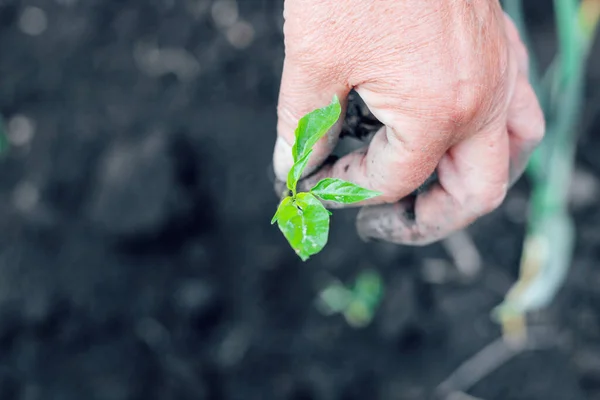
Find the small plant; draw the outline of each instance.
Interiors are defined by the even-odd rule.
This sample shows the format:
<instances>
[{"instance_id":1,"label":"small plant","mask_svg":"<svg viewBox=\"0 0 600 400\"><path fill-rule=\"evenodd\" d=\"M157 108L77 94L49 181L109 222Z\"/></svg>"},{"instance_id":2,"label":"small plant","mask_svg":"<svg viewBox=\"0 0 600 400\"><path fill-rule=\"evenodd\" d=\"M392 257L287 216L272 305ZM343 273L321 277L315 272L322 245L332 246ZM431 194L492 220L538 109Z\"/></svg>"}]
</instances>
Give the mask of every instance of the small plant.
<instances>
[{"instance_id":1,"label":"small plant","mask_svg":"<svg viewBox=\"0 0 600 400\"><path fill-rule=\"evenodd\" d=\"M347 286L336 280L332 281L327 287L322 290L317 301L317 306L321 312L327 315L341 314L349 325L356 328L361 328L370 324L384 295L384 286L383 279L376 270L368 269L360 273L352 286Z\"/></svg>"},{"instance_id":2,"label":"small plant","mask_svg":"<svg viewBox=\"0 0 600 400\"><path fill-rule=\"evenodd\" d=\"M295 131L295 142L291 149L294 163L287 177L287 184L290 194L281 201L270 224L277 222L279 228L291 246L302 260L306 261L311 256L321 251L327 243L329 231L329 219L331 212L326 209L320 200L348 204L360 202L380 195L381 193L366 189L350 182L333 178L326 178L321 180L311 189L307 192L297 192L297 184L308 162L313 147L337 121L341 112L341 106L336 95L329 105L311 112L301 118Z\"/></svg>"}]
</instances>

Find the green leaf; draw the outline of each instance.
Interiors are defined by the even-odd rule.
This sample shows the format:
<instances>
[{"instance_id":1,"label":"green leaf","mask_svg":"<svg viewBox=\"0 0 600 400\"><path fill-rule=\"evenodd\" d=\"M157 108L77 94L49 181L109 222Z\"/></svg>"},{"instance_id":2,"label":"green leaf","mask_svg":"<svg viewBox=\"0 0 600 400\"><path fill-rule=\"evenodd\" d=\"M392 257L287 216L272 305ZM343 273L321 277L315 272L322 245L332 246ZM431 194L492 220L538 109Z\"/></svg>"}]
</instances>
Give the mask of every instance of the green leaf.
<instances>
[{"instance_id":1,"label":"green leaf","mask_svg":"<svg viewBox=\"0 0 600 400\"><path fill-rule=\"evenodd\" d=\"M310 191L313 194L323 200L328 201L332 201L345 204L355 203L379 196L382 193L363 188L353 183L339 179L331 178L325 178L317 183Z\"/></svg>"},{"instance_id":2,"label":"green leaf","mask_svg":"<svg viewBox=\"0 0 600 400\"><path fill-rule=\"evenodd\" d=\"M296 189L296 185L302 174L308 162L309 158L312 153L312 150L309 150L303 158L294 163L288 174L287 181L287 185L288 189L295 193Z\"/></svg>"},{"instance_id":3,"label":"green leaf","mask_svg":"<svg viewBox=\"0 0 600 400\"><path fill-rule=\"evenodd\" d=\"M351 291L342 284L336 281L327 287L319 294L318 305L321 311L329 315L343 312L353 300L353 295Z\"/></svg>"},{"instance_id":4,"label":"green leaf","mask_svg":"<svg viewBox=\"0 0 600 400\"><path fill-rule=\"evenodd\" d=\"M288 196L289 197L284 198L279 205L271 221L271 225L272 225L278 220L278 216L280 212L281 209L289 205L293 201L292 197Z\"/></svg>"},{"instance_id":5,"label":"green leaf","mask_svg":"<svg viewBox=\"0 0 600 400\"><path fill-rule=\"evenodd\" d=\"M341 106L338 97L334 96L332 102L327 106L315 110L302 117L299 121L295 133L295 142L292 148L292 154L295 162L302 159L312 148L327 132L337 121L341 113Z\"/></svg>"},{"instance_id":6,"label":"green leaf","mask_svg":"<svg viewBox=\"0 0 600 400\"><path fill-rule=\"evenodd\" d=\"M344 312L345 318L349 325L356 328L362 328L367 326L372 320L374 316L373 310L360 299L353 299Z\"/></svg>"},{"instance_id":7,"label":"green leaf","mask_svg":"<svg viewBox=\"0 0 600 400\"><path fill-rule=\"evenodd\" d=\"M375 270L368 270L362 272L357 278L353 290L355 298L359 299L372 308L376 308L383 294L383 287L384 287L381 276Z\"/></svg>"},{"instance_id":8,"label":"green leaf","mask_svg":"<svg viewBox=\"0 0 600 400\"><path fill-rule=\"evenodd\" d=\"M277 218L278 226L288 241L290 245L304 262L311 256L321 251L327 243L329 230L329 214L320 201L310 193L299 193L296 197L295 201L282 202L279 208Z\"/></svg>"}]
</instances>

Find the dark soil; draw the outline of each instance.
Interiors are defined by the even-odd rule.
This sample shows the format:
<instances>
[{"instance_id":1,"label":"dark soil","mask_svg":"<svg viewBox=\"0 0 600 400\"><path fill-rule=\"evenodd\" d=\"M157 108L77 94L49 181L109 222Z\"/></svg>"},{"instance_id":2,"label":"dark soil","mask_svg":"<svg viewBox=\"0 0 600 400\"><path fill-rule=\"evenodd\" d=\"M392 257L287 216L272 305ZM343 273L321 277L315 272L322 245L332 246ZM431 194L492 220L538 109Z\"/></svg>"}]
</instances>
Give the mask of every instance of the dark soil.
<instances>
[{"instance_id":1,"label":"dark soil","mask_svg":"<svg viewBox=\"0 0 600 400\"><path fill-rule=\"evenodd\" d=\"M250 45L240 46L250 36L239 25L227 34L213 18L217 11L209 0L0 0L0 113L5 117L13 147L0 164L0 400L203 400L304 400L427 399L455 369L501 335L488 314L516 278L523 233L528 184L522 179L499 210L481 219L468 230L482 256L483 274L470 281L458 279L451 255L444 243L418 248L360 242L352 226L356 210L335 212L328 248L304 265L290 249L281 233L268 223L276 206L270 162L275 135L275 107L282 63L282 1L239 0L239 16L255 29ZM472 384L467 393L488 400L571 400L600 398L600 243L598 191L600 170L599 53L595 52L591 65L573 201L578 233L576 255L566 284L550 308L536 317L549 331L541 331L538 350L524 351ZM372 325L364 329L350 328L341 317L325 317L313 304L328 275L349 281L366 267L377 268L387 283L385 299ZM554 48L550 12L545 2L528 2L540 58L546 64ZM453 377L449 387L465 383Z\"/></svg>"}]
</instances>

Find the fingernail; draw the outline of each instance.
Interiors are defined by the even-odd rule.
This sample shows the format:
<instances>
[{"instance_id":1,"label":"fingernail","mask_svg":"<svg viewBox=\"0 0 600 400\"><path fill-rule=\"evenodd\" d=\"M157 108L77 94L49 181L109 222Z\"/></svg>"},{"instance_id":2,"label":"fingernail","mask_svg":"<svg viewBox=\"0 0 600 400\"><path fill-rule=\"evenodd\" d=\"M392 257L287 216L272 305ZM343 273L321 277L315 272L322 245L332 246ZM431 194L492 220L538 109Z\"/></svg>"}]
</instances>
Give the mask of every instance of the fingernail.
<instances>
[{"instance_id":1,"label":"fingernail","mask_svg":"<svg viewBox=\"0 0 600 400\"><path fill-rule=\"evenodd\" d=\"M293 165L293 158L291 153L292 147L287 141L280 137L278 137L275 145L273 159L274 172L278 179L282 181L286 181L287 175L289 171Z\"/></svg>"}]
</instances>

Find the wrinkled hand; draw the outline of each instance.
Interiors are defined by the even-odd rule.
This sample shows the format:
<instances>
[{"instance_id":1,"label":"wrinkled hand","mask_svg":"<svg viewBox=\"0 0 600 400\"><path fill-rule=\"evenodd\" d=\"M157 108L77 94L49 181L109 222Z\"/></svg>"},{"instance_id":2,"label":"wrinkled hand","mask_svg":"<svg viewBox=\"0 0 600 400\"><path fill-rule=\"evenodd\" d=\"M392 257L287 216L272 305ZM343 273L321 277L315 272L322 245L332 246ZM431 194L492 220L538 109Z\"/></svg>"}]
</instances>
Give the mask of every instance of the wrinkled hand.
<instances>
[{"instance_id":1,"label":"wrinkled hand","mask_svg":"<svg viewBox=\"0 0 600 400\"><path fill-rule=\"evenodd\" d=\"M290 150L298 120L306 113L328 104L335 93L341 99L344 114L349 90L355 89L382 125L366 148L349 154L332 163L323 163L336 145L343 119L316 145L306 173L314 173L301 183L303 191L324 177L336 177L384 193L359 211L357 226L361 236L406 244L426 244L440 239L498 207L505 197L508 187L522 174L531 153L543 137L545 126L542 112L528 79L528 57L517 31L496 0L364 0L358 1L286 0L284 33L286 51L278 109L278 140L275 147L274 164L276 176L284 181L293 162ZM410 201L406 198L435 171L439 180Z\"/></svg>"}]
</instances>

